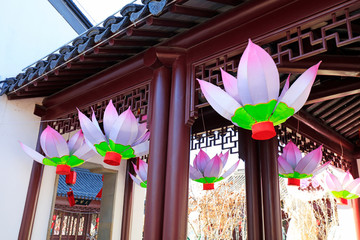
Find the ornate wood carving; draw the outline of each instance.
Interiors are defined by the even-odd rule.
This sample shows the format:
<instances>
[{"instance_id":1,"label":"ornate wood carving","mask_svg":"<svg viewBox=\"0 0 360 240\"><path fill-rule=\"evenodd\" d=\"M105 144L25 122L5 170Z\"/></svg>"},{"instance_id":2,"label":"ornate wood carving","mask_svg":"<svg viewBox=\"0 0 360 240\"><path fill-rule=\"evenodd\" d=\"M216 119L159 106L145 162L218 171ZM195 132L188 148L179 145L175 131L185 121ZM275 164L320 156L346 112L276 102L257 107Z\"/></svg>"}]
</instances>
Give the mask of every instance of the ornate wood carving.
<instances>
[{"instance_id":1,"label":"ornate wood carving","mask_svg":"<svg viewBox=\"0 0 360 240\"><path fill-rule=\"evenodd\" d=\"M114 96L109 97L102 99L99 101L80 108L81 111L88 116L91 116L93 109L99 122L102 122L104 112L107 105L111 98L116 108L119 112L123 112L130 106L136 117L140 118L140 122L146 122L147 120L148 105L149 99L149 92L150 86L149 81L139 86L133 87L135 88L125 90ZM49 125L58 131L62 134L70 132L80 128L80 124L78 120L78 115L76 110L73 112L65 116L58 117L59 120L49 122Z\"/></svg>"}]
</instances>

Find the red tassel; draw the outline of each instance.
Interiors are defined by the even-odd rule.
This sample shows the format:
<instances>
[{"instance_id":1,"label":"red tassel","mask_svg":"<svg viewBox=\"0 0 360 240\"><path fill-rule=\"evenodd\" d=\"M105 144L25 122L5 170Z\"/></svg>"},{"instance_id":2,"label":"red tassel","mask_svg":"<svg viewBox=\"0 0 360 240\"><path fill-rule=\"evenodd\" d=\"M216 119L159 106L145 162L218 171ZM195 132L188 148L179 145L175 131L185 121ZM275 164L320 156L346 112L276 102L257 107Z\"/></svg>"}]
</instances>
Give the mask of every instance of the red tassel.
<instances>
[{"instance_id":1,"label":"red tassel","mask_svg":"<svg viewBox=\"0 0 360 240\"><path fill-rule=\"evenodd\" d=\"M70 188L68 192L67 193L69 204L71 207L75 205L75 201L73 192L71 188Z\"/></svg>"},{"instance_id":2,"label":"red tassel","mask_svg":"<svg viewBox=\"0 0 360 240\"><path fill-rule=\"evenodd\" d=\"M75 184L76 182L77 173L74 171L70 171L70 172L67 176L66 174L66 178L65 180L66 184L71 186Z\"/></svg>"}]
</instances>

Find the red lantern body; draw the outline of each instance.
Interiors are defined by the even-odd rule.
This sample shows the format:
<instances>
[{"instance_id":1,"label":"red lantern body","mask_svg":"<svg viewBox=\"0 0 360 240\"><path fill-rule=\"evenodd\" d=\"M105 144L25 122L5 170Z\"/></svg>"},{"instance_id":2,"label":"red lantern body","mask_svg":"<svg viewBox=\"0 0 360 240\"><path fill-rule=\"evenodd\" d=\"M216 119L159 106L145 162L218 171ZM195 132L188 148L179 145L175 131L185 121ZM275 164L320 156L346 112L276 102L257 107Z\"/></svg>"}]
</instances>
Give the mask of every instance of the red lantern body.
<instances>
[{"instance_id":1,"label":"red lantern body","mask_svg":"<svg viewBox=\"0 0 360 240\"><path fill-rule=\"evenodd\" d=\"M110 152L107 152L104 158L104 162L107 164L114 166L116 166L120 165L121 159L122 158L120 154L119 153L108 151Z\"/></svg>"},{"instance_id":2,"label":"red lantern body","mask_svg":"<svg viewBox=\"0 0 360 240\"><path fill-rule=\"evenodd\" d=\"M66 174L66 178L65 180L66 184L71 186L75 184L76 183L76 179L77 173L74 171L70 171L70 172L67 176Z\"/></svg>"},{"instance_id":3,"label":"red lantern body","mask_svg":"<svg viewBox=\"0 0 360 240\"><path fill-rule=\"evenodd\" d=\"M295 186L299 187L300 185L300 179L292 178L288 178L288 186Z\"/></svg>"},{"instance_id":4,"label":"red lantern body","mask_svg":"<svg viewBox=\"0 0 360 240\"><path fill-rule=\"evenodd\" d=\"M348 200L343 198L336 198L338 206L339 205L347 205L348 204Z\"/></svg>"},{"instance_id":5,"label":"red lantern body","mask_svg":"<svg viewBox=\"0 0 360 240\"><path fill-rule=\"evenodd\" d=\"M70 172L71 167L67 165L57 165L56 170L56 174L63 175L68 175Z\"/></svg>"},{"instance_id":6,"label":"red lantern body","mask_svg":"<svg viewBox=\"0 0 360 240\"><path fill-rule=\"evenodd\" d=\"M252 125L252 138L256 140L265 140L270 139L276 135L276 134L273 123L269 121L265 121L263 122L259 122Z\"/></svg>"},{"instance_id":7,"label":"red lantern body","mask_svg":"<svg viewBox=\"0 0 360 240\"><path fill-rule=\"evenodd\" d=\"M214 183L204 183L203 186L203 190L213 190L214 188Z\"/></svg>"},{"instance_id":8,"label":"red lantern body","mask_svg":"<svg viewBox=\"0 0 360 240\"><path fill-rule=\"evenodd\" d=\"M69 204L71 207L75 205L75 201L73 192L70 187L70 191L67 192L67 193Z\"/></svg>"}]
</instances>

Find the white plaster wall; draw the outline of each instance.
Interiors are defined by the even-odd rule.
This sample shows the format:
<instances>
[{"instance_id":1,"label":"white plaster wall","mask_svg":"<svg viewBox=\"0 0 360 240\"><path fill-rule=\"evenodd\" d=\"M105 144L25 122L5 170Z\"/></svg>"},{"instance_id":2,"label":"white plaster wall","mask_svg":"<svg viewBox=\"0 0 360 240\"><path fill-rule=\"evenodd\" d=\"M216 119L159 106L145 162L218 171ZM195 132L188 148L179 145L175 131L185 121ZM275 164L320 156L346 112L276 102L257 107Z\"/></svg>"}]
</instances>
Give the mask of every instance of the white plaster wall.
<instances>
[{"instance_id":1,"label":"white plaster wall","mask_svg":"<svg viewBox=\"0 0 360 240\"><path fill-rule=\"evenodd\" d=\"M13 77L20 73L21 69L45 56L71 40L77 36L75 32L52 6L47 0L33 0L29 1L21 0L13 0L9 1L3 1L0 8L0 27L1 31L0 44L0 80L9 77Z\"/></svg>"},{"instance_id":2,"label":"white plaster wall","mask_svg":"<svg viewBox=\"0 0 360 240\"><path fill-rule=\"evenodd\" d=\"M24 205L28 187L28 183L32 167L33 161L22 150L18 142L20 140L29 146L35 148L40 124L40 118L33 115L33 112L35 103L41 103L42 99L38 98L22 100L7 100L6 96L0 96L0 139L1 173L0 190L1 194L0 203L0 211L3 217L0 218L0 225L1 239L17 239L19 228L21 223Z\"/></svg>"},{"instance_id":3,"label":"white plaster wall","mask_svg":"<svg viewBox=\"0 0 360 240\"><path fill-rule=\"evenodd\" d=\"M146 189L141 187L134 183L133 184L133 200L131 220L130 239L133 240L138 240L142 239L143 228L144 228L145 207Z\"/></svg>"}]
</instances>

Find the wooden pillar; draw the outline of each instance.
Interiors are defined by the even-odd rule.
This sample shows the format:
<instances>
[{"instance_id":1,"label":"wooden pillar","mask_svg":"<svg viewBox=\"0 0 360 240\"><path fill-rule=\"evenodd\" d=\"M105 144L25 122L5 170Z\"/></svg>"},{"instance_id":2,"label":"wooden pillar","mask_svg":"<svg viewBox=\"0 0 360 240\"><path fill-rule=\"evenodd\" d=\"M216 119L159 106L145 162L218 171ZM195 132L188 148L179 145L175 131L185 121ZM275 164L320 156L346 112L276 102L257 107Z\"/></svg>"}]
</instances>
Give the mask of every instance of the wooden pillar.
<instances>
[{"instance_id":1,"label":"wooden pillar","mask_svg":"<svg viewBox=\"0 0 360 240\"><path fill-rule=\"evenodd\" d=\"M186 82L186 72L185 57L180 55L173 64L172 75L170 110L169 122L168 145L166 176L164 217L163 238L161 239L171 240L186 239L187 233L187 216L189 173L190 136L190 128L185 124Z\"/></svg>"},{"instance_id":2,"label":"wooden pillar","mask_svg":"<svg viewBox=\"0 0 360 240\"><path fill-rule=\"evenodd\" d=\"M272 139L264 141L258 141L258 154L261 166L261 177L263 197L263 201L264 233L265 240L281 240L282 238L281 214L280 199L279 185L278 166L277 162L278 148L278 141L276 137L272 138Z\"/></svg>"},{"instance_id":3,"label":"wooden pillar","mask_svg":"<svg viewBox=\"0 0 360 240\"><path fill-rule=\"evenodd\" d=\"M246 194L247 224L247 233L248 239L257 240L263 240L263 228L262 211L261 180L260 161L257 156L257 143L251 137L251 131L239 128L239 152L240 158L245 161Z\"/></svg>"},{"instance_id":4,"label":"wooden pillar","mask_svg":"<svg viewBox=\"0 0 360 240\"><path fill-rule=\"evenodd\" d=\"M164 66L160 66L154 70L150 91L152 101L151 110L150 130L151 134L150 139L148 173L148 180L145 213L145 221L144 240L160 240L162 236L163 214L165 175L166 165L167 143L168 125L170 94L171 70ZM148 66L155 66L152 63L148 64L144 63Z\"/></svg>"},{"instance_id":5,"label":"wooden pillar","mask_svg":"<svg viewBox=\"0 0 360 240\"><path fill-rule=\"evenodd\" d=\"M38 199L39 196L43 171L44 166L34 160L31 173L29 181L29 185L27 194L25 202L24 210L22 220L19 231L18 239L25 240L30 240L32 232ZM41 132L46 128L47 124L45 122L41 122L40 125L38 138L37 142L36 151L41 152L40 139Z\"/></svg>"},{"instance_id":6,"label":"wooden pillar","mask_svg":"<svg viewBox=\"0 0 360 240\"><path fill-rule=\"evenodd\" d=\"M125 179L124 199L123 208L122 224L121 229L121 240L129 240L130 238L131 215L133 205L132 207L133 200L132 202L133 196L133 181L130 176L129 174L126 174ZM133 158L126 161L127 163L126 169L126 173L131 173L131 174L135 175L135 171L131 163L135 163L136 159L137 158Z\"/></svg>"}]
</instances>

